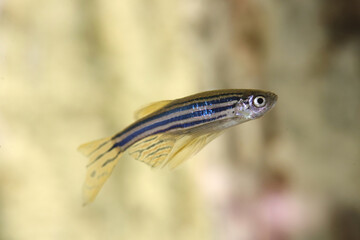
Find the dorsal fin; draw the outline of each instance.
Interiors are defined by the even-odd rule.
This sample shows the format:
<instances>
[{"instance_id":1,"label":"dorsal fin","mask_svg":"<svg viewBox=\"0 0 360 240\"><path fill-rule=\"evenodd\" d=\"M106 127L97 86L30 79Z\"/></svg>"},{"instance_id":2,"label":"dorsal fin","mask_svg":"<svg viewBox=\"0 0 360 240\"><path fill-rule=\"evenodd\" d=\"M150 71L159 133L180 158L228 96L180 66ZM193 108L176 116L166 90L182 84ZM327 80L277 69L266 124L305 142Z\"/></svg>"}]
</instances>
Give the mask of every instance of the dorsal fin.
<instances>
[{"instance_id":1,"label":"dorsal fin","mask_svg":"<svg viewBox=\"0 0 360 240\"><path fill-rule=\"evenodd\" d=\"M173 100L162 100L164 101L160 101L152 103L142 108L135 112L135 118L136 120L148 115L160 109L171 102Z\"/></svg>"}]
</instances>

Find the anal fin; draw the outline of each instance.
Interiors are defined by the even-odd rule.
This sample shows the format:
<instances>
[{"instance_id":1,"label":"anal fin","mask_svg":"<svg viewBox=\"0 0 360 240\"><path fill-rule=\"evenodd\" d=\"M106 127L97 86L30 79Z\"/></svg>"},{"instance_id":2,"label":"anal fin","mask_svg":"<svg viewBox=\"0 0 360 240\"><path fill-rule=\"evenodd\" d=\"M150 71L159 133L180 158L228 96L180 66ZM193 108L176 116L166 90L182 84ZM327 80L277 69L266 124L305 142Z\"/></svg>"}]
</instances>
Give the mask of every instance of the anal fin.
<instances>
[{"instance_id":1,"label":"anal fin","mask_svg":"<svg viewBox=\"0 0 360 240\"><path fill-rule=\"evenodd\" d=\"M128 151L131 157L137 160L144 162L152 167L156 167L161 166L164 160L168 158L168 155L171 151L173 147L176 140L173 136L164 134L159 134L151 136L145 138L131 146Z\"/></svg>"},{"instance_id":2,"label":"anal fin","mask_svg":"<svg viewBox=\"0 0 360 240\"><path fill-rule=\"evenodd\" d=\"M129 148L128 153L129 151L130 156L137 160L141 161L153 167L165 167L171 169L175 168L195 154L199 151L212 140L218 136L222 132L214 132L216 133L202 134L187 134L183 135L161 134L154 135L143 139Z\"/></svg>"}]
</instances>

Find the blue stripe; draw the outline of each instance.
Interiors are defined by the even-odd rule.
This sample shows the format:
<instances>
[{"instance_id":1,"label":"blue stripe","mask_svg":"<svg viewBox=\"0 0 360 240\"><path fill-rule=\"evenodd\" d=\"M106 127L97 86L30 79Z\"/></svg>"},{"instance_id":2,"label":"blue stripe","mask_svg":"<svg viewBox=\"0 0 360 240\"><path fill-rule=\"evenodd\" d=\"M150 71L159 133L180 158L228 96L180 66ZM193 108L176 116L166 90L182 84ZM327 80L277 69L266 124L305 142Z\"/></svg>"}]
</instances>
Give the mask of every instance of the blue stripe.
<instances>
[{"instance_id":1,"label":"blue stripe","mask_svg":"<svg viewBox=\"0 0 360 240\"><path fill-rule=\"evenodd\" d=\"M161 130L155 132L154 134L156 134L168 131L173 129L182 128L186 128L197 125L203 123L209 122L222 118L226 116L226 114L224 114L219 116L218 116L214 118L200 120L186 123L174 125L168 128Z\"/></svg>"},{"instance_id":2,"label":"blue stripe","mask_svg":"<svg viewBox=\"0 0 360 240\"><path fill-rule=\"evenodd\" d=\"M223 103L236 100L239 100L240 98L239 96L235 96L233 97L223 98L217 99L210 101L206 101L193 103L188 105L172 109L168 111L166 111L160 114L147 118L146 118L141 121L135 122L135 123L131 125L123 131L115 135L112 139L118 138L119 137L127 132L128 132L137 127L150 121L169 115L173 113L180 112L186 110L193 109L195 110L201 107L207 106L211 106L215 104ZM212 96L209 96L205 98L200 98L198 99L203 99L210 98L218 96L223 96L221 95L216 95ZM212 109L206 110L210 112L215 109ZM168 106L171 107L179 104L176 104ZM201 114L198 116L203 115L208 115L209 113L205 114ZM196 114L196 111L195 113L192 114ZM201 112L203 111L198 111Z\"/></svg>"},{"instance_id":3,"label":"blue stripe","mask_svg":"<svg viewBox=\"0 0 360 240\"><path fill-rule=\"evenodd\" d=\"M159 122L157 122L153 124L138 130L128 136L120 142L114 145L122 147L132 140L132 139L141 134L145 132L164 125L191 118L209 115L209 110L202 110L204 111L199 111L192 113L186 114ZM211 119L206 119L197 121L193 121L193 122L174 125L175 126L174 128L185 128L193 126L197 124L217 119L218 118L209 118ZM211 110L211 114L224 111L225 110L233 108L233 106L225 106L227 107L222 107L213 109ZM157 133L163 132L167 130L161 130L156 132ZM169 128L173 129L173 127Z\"/></svg>"},{"instance_id":4,"label":"blue stripe","mask_svg":"<svg viewBox=\"0 0 360 240\"><path fill-rule=\"evenodd\" d=\"M226 93L214 95L209 95L205 97L193 98L190 99L186 101L182 101L177 103L175 103L168 107L174 107L174 106L186 104L191 102L196 101L205 100L211 98L217 98L224 99L219 97L221 97L230 95L234 95L237 93L231 92L227 93ZM237 97L238 100L241 97ZM180 100L182 99L177 99Z\"/></svg>"}]
</instances>

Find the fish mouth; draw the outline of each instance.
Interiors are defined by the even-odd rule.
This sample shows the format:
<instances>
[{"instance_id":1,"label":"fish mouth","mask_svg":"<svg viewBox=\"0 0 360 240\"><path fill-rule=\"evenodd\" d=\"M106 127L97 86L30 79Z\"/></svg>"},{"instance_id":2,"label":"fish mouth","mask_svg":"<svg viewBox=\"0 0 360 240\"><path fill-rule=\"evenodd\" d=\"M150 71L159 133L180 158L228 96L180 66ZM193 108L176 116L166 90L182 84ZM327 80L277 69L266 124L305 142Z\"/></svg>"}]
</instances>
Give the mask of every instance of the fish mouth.
<instances>
[{"instance_id":1,"label":"fish mouth","mask_svg":"<svg viewBox=\"0 0 360 240\"><path fill-rule=\"evenodd\" d=\"M278 99L278 97L275 93L269 92L268 95L270 102L268 109L268 111L270 110L275 106Z\"/></svg>"},{"instance_id":2,"label":"fish mouth","mask_svg":"<svg viewBox=\"0 0 360 240\"><path fill-rule=\"evenodd\" d=\"M272 94L274 95L273 100L274 98L274 103L276 103L278 99L278 96L276 94Z\"/></svg>"}]
</instances>

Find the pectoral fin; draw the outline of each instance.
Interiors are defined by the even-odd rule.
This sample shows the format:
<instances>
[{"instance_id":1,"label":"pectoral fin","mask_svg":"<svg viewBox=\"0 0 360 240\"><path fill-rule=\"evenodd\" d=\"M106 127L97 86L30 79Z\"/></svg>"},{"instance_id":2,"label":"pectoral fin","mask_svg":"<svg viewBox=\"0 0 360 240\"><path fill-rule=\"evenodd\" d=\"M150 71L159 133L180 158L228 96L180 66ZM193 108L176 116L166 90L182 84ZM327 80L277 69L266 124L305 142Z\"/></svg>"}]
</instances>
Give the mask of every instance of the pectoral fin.
<instances>
[{"instance_id":1,"label":"pectoral fin","mask_svg":"<svg viewBox=\"0 0 360 240\"><path fill-rule=\"evenodd\" d=\"M220 134L222 132L214 132L216 133L212 133L201 135L185 135L179 138L176 142L171 152L168 156L167 160L164 163L162 167L166 167L170 169L174 169L198 152L206 145Z\"/></svg>"}]
</instances>

